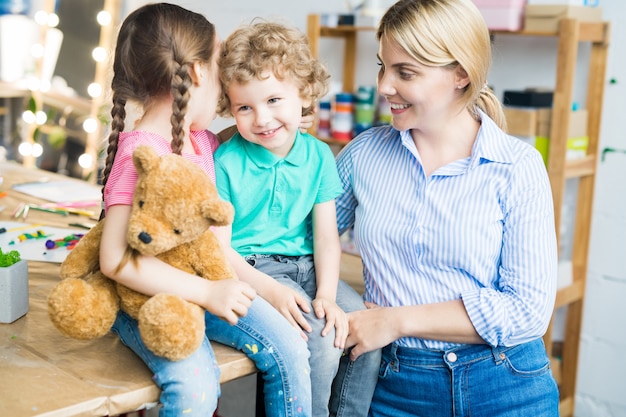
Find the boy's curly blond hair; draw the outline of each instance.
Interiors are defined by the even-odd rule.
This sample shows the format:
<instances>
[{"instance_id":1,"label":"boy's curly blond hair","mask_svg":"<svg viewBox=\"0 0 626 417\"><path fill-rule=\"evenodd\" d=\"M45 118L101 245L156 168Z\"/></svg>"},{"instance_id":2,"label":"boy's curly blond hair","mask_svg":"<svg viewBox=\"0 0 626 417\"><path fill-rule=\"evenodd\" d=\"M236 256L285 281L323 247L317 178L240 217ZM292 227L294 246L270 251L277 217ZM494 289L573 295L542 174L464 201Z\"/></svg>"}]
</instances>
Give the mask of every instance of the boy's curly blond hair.
<instances>
[{"instance_id":1,"label":"boy's curly blond hair","mask_svg":"<svg viewBox=\"0 0 626 417\"><path fill-rule=\"evenodd\" d=\"M263 79L264 72L271 71L277 79L282 80L289 79L297 85L302 99L311 100L311 107L303 109L303 115L311 113L318 100L327 93L330 76L326 68L312 55L307 38L301 31L283 24L265 21L257 21L248 25L238 28L223 43L221 56L218 65L223 92L218 108L218 113L224 117L232 117L230 101L227 92L232 83L245 83L254 79Z\"/></svg>"}]
</instances>

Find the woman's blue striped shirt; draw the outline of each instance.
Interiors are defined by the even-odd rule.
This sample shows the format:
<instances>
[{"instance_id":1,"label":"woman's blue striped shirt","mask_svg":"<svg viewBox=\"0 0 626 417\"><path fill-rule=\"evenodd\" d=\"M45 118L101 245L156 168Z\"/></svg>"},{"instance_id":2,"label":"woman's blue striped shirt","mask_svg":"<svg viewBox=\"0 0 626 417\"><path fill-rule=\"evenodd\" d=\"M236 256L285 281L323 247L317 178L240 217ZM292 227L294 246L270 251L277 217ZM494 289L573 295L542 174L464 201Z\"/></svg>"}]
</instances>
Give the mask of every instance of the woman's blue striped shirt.
<instances>
[{"instance_id":1,"label":"woman's blue striped shirt","mask_svg":"<svg viewBox=\"0 0 626 417\"><path fill-rule=\"evenodd\" d=\"M552 195L549 180L541 155L531 146L502 132L489 117L481 113L482 122L470 157L443 166L427 177L422 168L419 155L409 131L400 132L389 126L372 128L353 140L336 158L345 193L337 199L338 223L341 233L354 225L355 244L363 257L366 300L382 306L414 305L462 299L474 327L487 344L510 346L539 338L546 331L554 306L557 276L557 252ZM398 343L405 346L438 349L452 347L453 343L404 337Z\"/></svg>"}]
</instances>

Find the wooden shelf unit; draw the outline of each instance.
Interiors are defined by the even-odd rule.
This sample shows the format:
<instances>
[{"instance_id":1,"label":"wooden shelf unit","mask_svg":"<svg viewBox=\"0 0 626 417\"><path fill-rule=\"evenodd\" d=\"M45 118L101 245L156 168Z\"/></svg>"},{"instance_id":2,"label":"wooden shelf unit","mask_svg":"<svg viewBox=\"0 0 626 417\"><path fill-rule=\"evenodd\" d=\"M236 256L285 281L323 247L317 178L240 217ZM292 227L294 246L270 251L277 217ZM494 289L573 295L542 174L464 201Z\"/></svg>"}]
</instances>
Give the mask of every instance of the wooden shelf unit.
<instances>
[{"instance_id":1,"label":"wooden shelf unit","mask_svg":"<svg viewBox=\"0 0 626 417\"><path fill-rule=\"evenodd\" d=\"M563 204L566 179L578 178L577 200L574 227L572 260L573 266L573 283L558 289L554 311L560 308L567 308L564 341L558 345L552 341L553 319L543 339L552 359L554 375L558 382L561 396L560 411L561 416L573 416L574 410L577 370L584 298L588 265L588 255L595 181L599 151L599 140L609 40L609 22L580 22L574 19L562 19L557 33L544 33L523 31L517 32L494 31L491 35L553 37L558 38L556 72L550 132L548 171L552 189L555 211L555 223L558 237L561 229L561 209ZM585 42L591 43L586 106L588 112L587 131L589 140L586 157L576 160L566 160L566 149L569 123L579 45ZM319 41L322 36L345 39L343 78L344 91L353 91L356 67L357 32L376 29L372 27L356 27L350 26L322 27L319 15L309 15L307 35L314 55L319 54Z\"/></svg>"},{"instance_id":2,"label":"wooden shelf unit","mask_svg":"<svg viewBox=\"0 0 626 417\"><path fill-rule=\"evenodd\" d=\"M322 26L320 15L314 14L310 14L307 18L307 34L311 50L315 57L319 57L319 41L321 37L326 37L343 39L345 43L344 48L342 89L346 92L354 92L356 88L355 82L356 66L357 44L357 36L359 32L368 31L374 31L377 29L373 27L343 25L334 27Z\"/></svg>"},{"instance_id":3,"label":"wooden shelf unit","mask_svg":"<svg viewBox=\"0 0 626 417\"><path fill-rule=\"evenodd\" d=\"M565 183L567 179L578 178L576 209L574 224L572 259L572 283L557 290L555 309L566 308L564 339L557 347L552 338L552 322L543 339L551 356L561 356L554 368L559 387L561 398L560 411L562 416L572 416L574 412L579 349L586 282L593 202L599 149L599 142L610 28L608 22L580 22L574 19L564 19L560 21L558 32L553 34L526 32L494 32L494 35L537 36L553 36L558 38L555 86L550 129L550 144L548 160L548 169L552 190L555 209L555 223L558 237L562 226L561 211L564 200ZM588 112L587 133L589 140L586 157L578 160L566 160L566 148L571 109L579 44L589 42L591 47L588 65L586 108Z\"/></svg>"},{"instance_id":4,"label":"wooden shelf unit","mask_svg":"<svg viewBox=\"0 0 626 417\"><path fill-rule=\"evenodd\" d=\"M356 89L356 81L357 39L359 32L375 31L376 27L366 26L361 26L341 25L334 27L323 26L321 22L321 17L317 14L309 14L307 18L307 33L308 39L312 53L315 57L319 57L319 43L321 38L332 38L343 40L344 44L343 55L342 91L347 92L354 92ZM317 135L317 120L309 132L330 145L341 148L346 145L349 141L340 140L330 137L322 137Z\"/></svg>"}]
</instances>

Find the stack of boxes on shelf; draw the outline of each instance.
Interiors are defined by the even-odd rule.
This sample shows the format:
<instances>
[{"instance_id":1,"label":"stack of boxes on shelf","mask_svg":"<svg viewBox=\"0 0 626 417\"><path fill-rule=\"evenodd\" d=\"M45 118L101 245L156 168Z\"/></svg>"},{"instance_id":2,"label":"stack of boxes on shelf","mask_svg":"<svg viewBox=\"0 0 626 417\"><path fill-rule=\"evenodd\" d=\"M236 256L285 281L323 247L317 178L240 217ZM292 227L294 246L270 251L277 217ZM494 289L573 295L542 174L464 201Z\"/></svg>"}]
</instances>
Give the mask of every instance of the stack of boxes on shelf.
<instances>
[{"instance_id":1,"label":"stack of boxes on shelf","mask_svg":"<svg viewBox=\"0 0 626 417\"><path fill-rule=\"evenodd\" d=\"M580 0L473 0L481 12L490 30L511 31L517 31L524 30L529 32L546 33L555 33L558 28L559 20L565 18L572 18L582 21L602 21L602 10L597 5L598 1Z\"/></svg>"},{"instance_id":2,"label":"stack of boxes on shelf","mask_svg":"<svg viewBox=\"0 0 626 417\"><path fill-rule=\"evenodd\" d=\"M551 118L552 92L533 89L518 91L505 91L503 100L506 119L508 126L508 133L529 143L539 150L546 164L548 159ZM588 112L573 105L570 116L568 135L566 158L571 160L585 157L588 145L587 122Z\"/></svg>"}]
</instances>

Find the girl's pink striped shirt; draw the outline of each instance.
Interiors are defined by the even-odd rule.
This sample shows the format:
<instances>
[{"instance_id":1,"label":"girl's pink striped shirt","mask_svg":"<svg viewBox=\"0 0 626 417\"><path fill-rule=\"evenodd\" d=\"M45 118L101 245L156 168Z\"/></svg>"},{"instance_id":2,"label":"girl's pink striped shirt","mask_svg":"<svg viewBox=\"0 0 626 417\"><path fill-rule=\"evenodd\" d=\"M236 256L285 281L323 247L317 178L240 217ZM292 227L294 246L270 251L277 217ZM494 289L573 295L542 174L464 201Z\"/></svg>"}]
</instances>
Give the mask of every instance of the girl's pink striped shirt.
<instances>
[{"instance_id":1,"label":"girl's pink striped shirt","mask_svg":"<svg viewBox=\"0 0 626 417\"><path fill-rule=\"evenodd\" d=\"M159 155L168 154L172 152L170 141L155 133L143 131L133 131L129 132L121 132L119 137L118 148L112 168L104 192L104 198L105 212L110 206L119 204L131 205L135 186L137 179L137 173L132 160L132 155L136 147L140 145L148 145L153 147ZM194 154L183 152L182 156L200 166L215 183L215 175L213 154L219 145L219 141L216 135L207 130L191 132L192 142L195 150ZM181 177L181 181L186 180Z\"/></svg>"}]
</instances>

